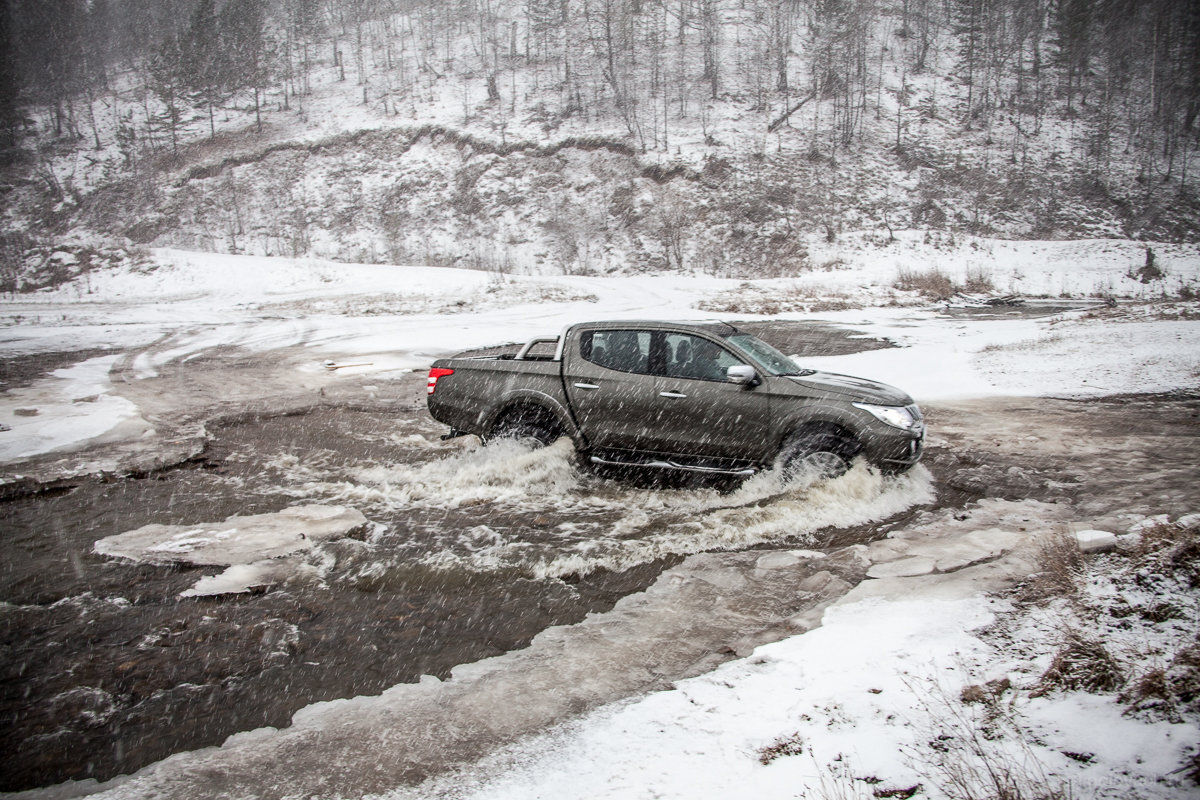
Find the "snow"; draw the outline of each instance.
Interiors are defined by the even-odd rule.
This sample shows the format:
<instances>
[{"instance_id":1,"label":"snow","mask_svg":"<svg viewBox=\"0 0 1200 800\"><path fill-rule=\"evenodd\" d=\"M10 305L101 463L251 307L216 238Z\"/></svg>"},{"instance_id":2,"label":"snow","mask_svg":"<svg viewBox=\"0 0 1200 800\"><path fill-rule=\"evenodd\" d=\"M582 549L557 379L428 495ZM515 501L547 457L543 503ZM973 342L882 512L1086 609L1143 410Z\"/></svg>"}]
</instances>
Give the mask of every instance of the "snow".
<instances>
[{"instance_id":1,"label":"snow","mask_svg":"<svg viewBox=\"0 0 1200 800\"><path fill-rule=\"evenodd\" d=\"M1098 552L1114 549L1118 542L1118 537L1111 532L1099 530L1084 530L1075 533L1075 538L1078 544L1080 551L1085 553Z\"/></svg>"},{"instance_id":2,"label":"snow","mask_svg":"<svg viewBox=\"0 0 1200 800\"><path fill-rule=\"evenodd\" d=\"M104 356L87 360L73 366L53 371L50 377L33 386L13 390L0 397L0 418L8 428L0 436L0 464L33 455L64 449L83 441L95 441L120 429L126 437L137 438L153 431L141 418L137 407L127 399L112 394L109 373L119 356Z\"/></svg>"},{"instance_id":3,"label":"snow","mask_svg":"<svg viewBox=\"0 0 1200 800\"><path fill-rule=\"evenodd\" d=\"M1081 397L1182 388L1200 385L1200 329L1197 304L1173 304L1175 318L1155 318L1154 303L1138 317L1111 318L1089 309L1042 317L947 314L943 308L884 305L915 300L891 288L900 268L937 268L957 279L986 261L997 274L1011 275L1013 289L1034 288L1076 298L1094 295L1097 285L1148 304L1148 288L1128 275L1145 245L1132 242L971 242L954 251L929 247L914 238L903 239L893 248L826 246L840 267L795 279L749 282L673 275L539 278L443 268L340 264L321 260L237 256L169 250L155 251L156 269L99 271L89 275L86 294L81 282L0 302L0 350L14 355L88 347L132 349L132 379L153 379L162 365L222 346L263 352L295 346L314 353L304 370L315 371L328 358L356 364L354 374L424 368L434 359L467 349L555 333L572 322L606 318L757 319L752 307L715 314L698 310L707 298L749 287L768 294L834 292L853 297L862 308L819 314L785 310L771 318L828 320L898 344L900 348L829 357L799 357L805 366L873 378L902 387L920 402L1001 395ZM111 390L104 374L117 360L106 357L56 373L54 378L0 397L0 415L15 431L0 442L0 457L7 462L95 439L136 418L138 411ZM1184 286L1200 283L1200 250L1161 244L1159 263ZM15 408L38 407L38 417L12 420ZM125 426L123 436L143 435L148 428ZM96 404L72 402L96 394Z\"/></svg>"},{"instance_id":4,"label":"snow","mask_svg":"<svg viewBox=\"0 0 1200 800\"><path fill-rule=\"evenodd\" d=\"M537 737L523 740L463 769L387 795L388 799L435 798L490 800L549 798L721 798L867 797L921 785L920 797L949 798L967 780L968 796L990 796L988 776L999 774L1024 796L1070 787L1072 796L1114 798L1178 798L1193 796L1177 776L1179 765L1195 754L1200 728L1195 719L1184 722L1133 720L1111 694L1026 692L995 707L960 702L964 688L1002 680L1018 685L1039 672L1037 647L1046 643L1030 637L1031 649L1001 662L980 634L1013 608L970 585L979 577L969 569L940 583L911 578L895 582L884 594L852 592L824 613L821 628L755 649L752 655L643 698L612 704ZM956 536L939 542L954 547Z\"/></svg>"},{"instance_id":5,"label":"snow","mask_svg":"<svg viewBox=\"0 0 1200 800\"><path fill-rule=\"evenodd\" d=\"M981 647L968 633L992 621L990 603L981 597L962 600L864 601L827 610L821 628L759 649L752 656L639 701L606 708L573 725L510 750L467 775L392 797L551 798L632 798L655 797L790 798L819 793L825 784L842 783L839 766L852 776L880 778L879 789L913 786L927 779L904 756L923 734L918 721L922 714L921 682L926 679L952 680L965 661L982 658ZM761 764L760 752L784 738L798 742L802 753ZM463 791L445 785L463 780ZM500 777L486 777L497 766Z\"/></svg>"},{"instance_id":6,"label":"snow","mask_svg":"<svg viewBox=\"0 0 1200 800\"><path fill-rule=\"evenodd\" d=\"M1091 396L1200 387L1200 325L1195 304L1148 296L1145 286L1124 276L1143 246L1135 243L991 243L964 261L962 252L844 249L840 268L799 278L749 284L781 295L798 287L853 295L855 309L807 314L802 309L767 316L740 311L713 313L698 308L708 297L744 291L745 282L682 276L530 277L452 270L156 251L157 270L91 274L87 293L77 285L0 302L0 348L7 355L101 346L122 351L57 371L0 397L0 462L15 463L39 454L112 438L137 438L152 432L121 387L154 380L164 365L186 361L215 348L242 348L253 353L301 352L305 358L285 363L298 379L379 381L469 347L524 340L590 318L819 319L892 341L897 347L821 358L797 354L805 366L883 380L909 391L921 403L976 396ZM704 584L703 602L686 612L745 621L725 607L744 590L745 574L712 568L701 581L685 570L700 570L712 562L693 555L665 583L574 630L546 631L527 651L456 669L454 681L398 686L378 697L319 704L298 714L291 728L236 735L222 748L179 755L130 779L101 787L104 798L166 796L157 785L192 786L198 775L240 764L235 774L248 781L277 752L323 764L325 752L296 742L346 742L342 770L387 760L389 736L408 708L441 709L453 701L460 714L493 707L513 696L512 720L494 721L498 737L515 742L474 763L408 790L370 784L392 798L869 797L873 791L923 785L922 797L942 797L924 744L953 727L944 709L963 687L1005 676L989 672L988 646L981 635L1007 605L986 596L1001 580L1033 568L1018 553L1035 532L1063 522L1064 509L1023 504L1021 513L1041 521L1028 532L1000 519L947 522L953 539L930 541L914 533L857 551L873 575L822 615L820 607L797 615L790 633L821 627L755 648L737 646L748 655L671 687L645 695L648 678L629 679L631 700L604 706L547 731L565 708L589 707L589 698L553 697L565 675L585 676L587 655L630 662L637 659L609 651L622 641L613 631L651 617L637 603L679 602L673 592ZM1125 718L1112 697L1059 694L1025 699L1019 711L1036 737L1001 737L994 745L1002 764L1026 764L1033 747L1041 778L1074 786L1079 796L1183 798L1180 779L1166 775L1190 754L1200 732L1195 723L1149 723ZM1043 316L948 313L891 288L905 257L957 274L986 260L1002 288L1086 297L1101 287L1122 298L1115 308L1084 307ZM278 579L283 550L247 545L241 556L194 561L206 547L224 547L245 533L244 522L140 533L137 544L112 536L97 551L153 560L191 558L193 563L222 563L227 572L202 579L186 595L239 591ZM458 494L443 503L533 490L467 453L433 465L360 475L354 485L328 487L341 502L439 502L422 490L430 481L458 480ZM707 548L752 546L764 531L795 520L753 520L695 499ZM917 469L859 517L877 519L931 491L927 473ZM1200 254L1161 248L1168 273L1191 286L1200 278ZM761 580L815 554L753 554ZM669 541L623 542L614 530L605 559L622 566L621 547L669 547ZM854 472L818 491L843 492L846 506L858 501ZM503 541L462 556L503 561ZM545 575L581 568L576 563L545 564ZM386 298L379 314L362 313L363 304ZM328 371L324 361L362 366ZM467 306L448 308L456 297L470 297ZM1086 764L1062 753L1091 753Z\"/></svg>"}]
</instances>

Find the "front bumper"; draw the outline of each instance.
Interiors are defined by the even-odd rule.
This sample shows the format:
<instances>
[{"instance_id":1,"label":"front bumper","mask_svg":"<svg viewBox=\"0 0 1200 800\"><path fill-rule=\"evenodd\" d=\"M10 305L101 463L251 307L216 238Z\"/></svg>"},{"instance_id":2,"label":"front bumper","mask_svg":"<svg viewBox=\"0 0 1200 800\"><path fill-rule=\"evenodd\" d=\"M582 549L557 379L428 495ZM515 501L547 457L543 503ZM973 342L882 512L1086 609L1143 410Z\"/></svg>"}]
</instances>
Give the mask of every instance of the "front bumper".
<instances>
[{"instance_id":1,"label":"front bumper","mask_svg":"<svg viewBox=\"0 0 1200 800\"><path fill-rule=\"evenodd\" d=\"M919 462L923 454L925 431L923 425L919 430L893 437L889 437L890 441L883 447L879 451L874 459L886 472L902 472L909 469Z\"/></svg>"}]
</instances>

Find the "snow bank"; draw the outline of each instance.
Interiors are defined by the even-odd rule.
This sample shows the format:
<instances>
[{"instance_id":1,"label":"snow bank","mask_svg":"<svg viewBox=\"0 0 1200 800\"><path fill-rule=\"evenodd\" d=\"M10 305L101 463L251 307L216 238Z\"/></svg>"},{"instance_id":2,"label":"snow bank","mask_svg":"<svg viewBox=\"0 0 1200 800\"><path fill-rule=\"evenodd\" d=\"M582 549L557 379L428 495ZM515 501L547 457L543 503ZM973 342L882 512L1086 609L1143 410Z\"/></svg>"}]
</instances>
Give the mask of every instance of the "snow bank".
<instances>
[{"instance_id":1,"label":"snow bank","mask_svg":"<svg viewBox=\"0 0 1200 800\"><path fill-rule=\"evenodd\" d=\"M1030 696L1028 691L989 706L988 694L1036 678L1039 652L1016 650L999 654L980 634L1011 608L1007 603L969 591L959 597L939 598L937 584L908 582L904 593L844 602L826 611L821 628L757 649L753 655L639 700L613 704L542 735L519 742L463 770L385 796L392 800L451 798L455 800L694 798L878 797L919 787L918 796L939 799L966 790L973 796L991 796L999 781L1022 796L1048 796L1060 790L1079 797L1173 799L1193 796L1178 767L1194 755L1200 729L1195 718L1175 723L1130 718L1112 696L1072 692Z\"/></svg>"}]
</instances>

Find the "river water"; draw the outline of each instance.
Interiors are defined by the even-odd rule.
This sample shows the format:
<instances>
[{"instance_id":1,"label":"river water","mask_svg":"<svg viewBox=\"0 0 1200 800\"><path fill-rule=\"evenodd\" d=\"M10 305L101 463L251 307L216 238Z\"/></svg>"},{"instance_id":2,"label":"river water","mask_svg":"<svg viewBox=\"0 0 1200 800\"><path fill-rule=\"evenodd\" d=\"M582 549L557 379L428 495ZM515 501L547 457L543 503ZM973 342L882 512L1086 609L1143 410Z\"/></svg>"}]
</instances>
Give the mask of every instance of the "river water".
<instances>
[{"instance_id":1,"label":"river water","mask_svg":"<svg viewBox=\"0 0 1200 800\"><path fill-rule=\"evenodd\" d=\"M208 445L201 457L177 467L136 477L93 476L3 503L4 535L0 540L0 629L3 633L0 751L5 754L0 790L18 790L67 780L122 775L180 750L218 744L234 732L287 724L294 711L313 702L369 693L519 647L548 626L575 622L648 585L661 571L690 553L769 546L816 547L841 530L862 538L878 536L889 520L933 499L931 475L923 469L887 479L861 466L832 483L784 486L769 472L741 484L665 481L646 475L614 480L582 469L568 441L535 451L513 442L484 448L474 438L441 442L442 428L424 413L422 374L378 382L353 402L330 401L292 414L257 408L207 423ZM315 548L305 570L266 591L214 598L182 598L179 594L215 568L153 566L109 559L91 552L96 540L151 523L194 525L310 503L351 505L372 523L364 534ZM788 351L822 355L888 346L849 331L818 325L769 325L756 332ZM253 379L254 364L241 364L241 379Z\"/></svg>"}]
</instances>

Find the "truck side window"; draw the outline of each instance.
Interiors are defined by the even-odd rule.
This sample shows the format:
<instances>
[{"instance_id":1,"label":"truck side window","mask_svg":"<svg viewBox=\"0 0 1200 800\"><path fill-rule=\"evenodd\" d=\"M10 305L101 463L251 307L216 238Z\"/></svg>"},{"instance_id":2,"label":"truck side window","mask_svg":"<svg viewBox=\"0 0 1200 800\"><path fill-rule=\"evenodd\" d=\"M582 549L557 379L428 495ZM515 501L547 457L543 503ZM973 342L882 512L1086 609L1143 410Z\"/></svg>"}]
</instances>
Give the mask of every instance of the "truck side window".
<instances>
[{"instance_id":1,"label":"truck side window","mask_svg":"<svg viewBox=\"0 0 1200 800\"><path fill-rule=\"evenodd\" d=\"M665 372L666 377L725 381L728 367L743 363L729 351L707 339L687 334L669 333L666 337L666 348L667 356Z\"/></svg>"},{"instance_id":2,"label":"truck side window","mask_svg":"<svg viewBox=\"0 0 1200 800\"><path fill-rule=\"evenodd\" d=\"M586 331L580 338L580 354L585 360L606 368L624 372L649 374L650 368L651 333L647 331L627 330Z\"/></svg>"}]
</instances>

